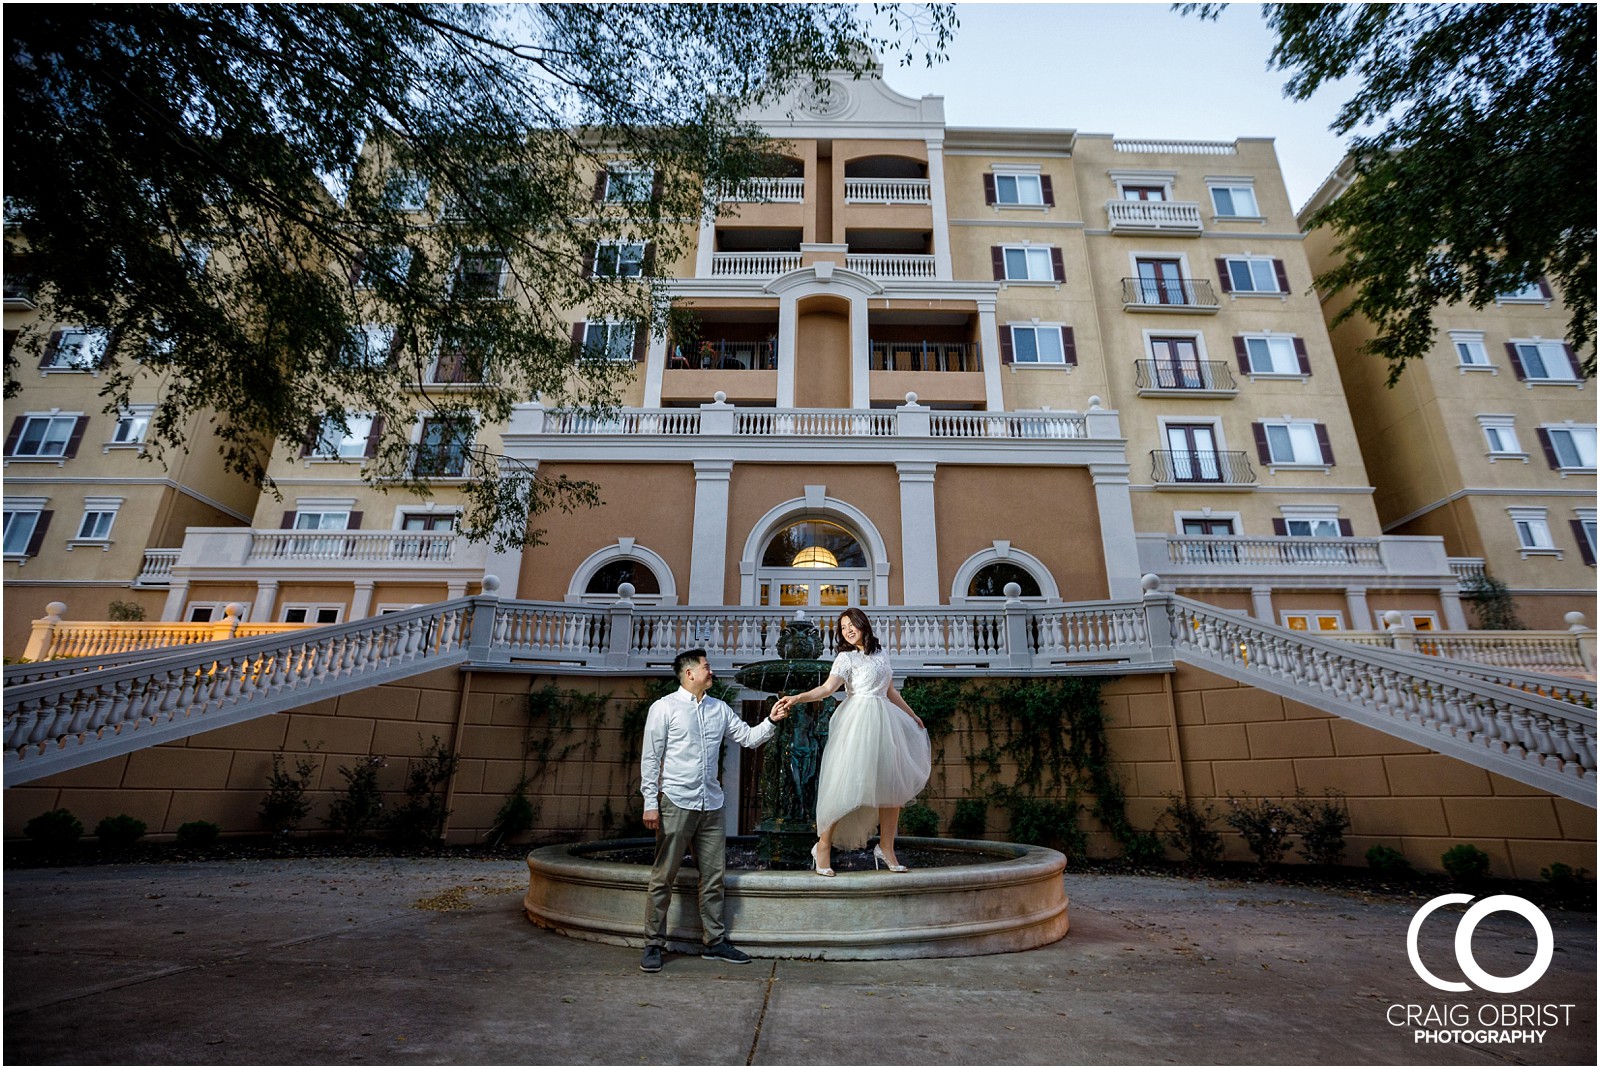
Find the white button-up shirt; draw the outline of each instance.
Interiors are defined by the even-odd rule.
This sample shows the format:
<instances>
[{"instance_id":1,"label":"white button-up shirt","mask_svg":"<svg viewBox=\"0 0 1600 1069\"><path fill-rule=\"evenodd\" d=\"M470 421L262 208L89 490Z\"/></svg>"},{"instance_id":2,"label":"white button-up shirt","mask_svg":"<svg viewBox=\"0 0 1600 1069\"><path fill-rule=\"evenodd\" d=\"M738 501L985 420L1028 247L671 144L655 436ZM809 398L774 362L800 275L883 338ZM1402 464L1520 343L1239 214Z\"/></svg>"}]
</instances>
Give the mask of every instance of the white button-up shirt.
<instances>
[{"instance_id":1,"label":"white button-up shirt","mask_svg":"<svg viewBox=\"0 0 1600 1069\"><path fill-rule=\"evenodd\" d=\"M641 790L646 811L659 809L659 794L664 793L679 808L714 812L725 804L718 768L722 740L726 737L749 749L760 745L772 736L777 726L770 718L755 726L748 725L722 700L708 696L698 701L681 686L676 692L654 702L648 712L641 758Z\"/></svg>"}]
</instances>

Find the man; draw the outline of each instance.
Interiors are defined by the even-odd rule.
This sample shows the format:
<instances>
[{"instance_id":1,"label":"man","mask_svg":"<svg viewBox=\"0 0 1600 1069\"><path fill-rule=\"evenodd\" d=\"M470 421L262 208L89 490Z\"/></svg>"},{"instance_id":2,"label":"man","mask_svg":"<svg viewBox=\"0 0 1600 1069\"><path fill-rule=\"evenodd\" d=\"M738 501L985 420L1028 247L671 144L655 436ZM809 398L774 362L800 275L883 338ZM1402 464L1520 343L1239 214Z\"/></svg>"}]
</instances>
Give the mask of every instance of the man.
<instances>
[{"instance_id":1,"label":"man","mask_svg":"<svg viewBox=\"0 0 1600 1069\"><path fill-rule=\"evenodd\" d=\"M640 759L645 826L657 832L657 845L648 887L645 927L646 944L640 966L644 972L660 972L672 886L687 848L692 847L699 878L698 901L703 930L704 958L735 964L749 964L750 957L727 941L723 915L725 852L724 796L718 776L722 740L729 737L743 747L753 748L768 740L787 713L773 713L757 727L745 724L724 701L706 695L714 679L704 648L680 652L673 664L681 688L650 706Z\"/></svg>"}]
</instances>

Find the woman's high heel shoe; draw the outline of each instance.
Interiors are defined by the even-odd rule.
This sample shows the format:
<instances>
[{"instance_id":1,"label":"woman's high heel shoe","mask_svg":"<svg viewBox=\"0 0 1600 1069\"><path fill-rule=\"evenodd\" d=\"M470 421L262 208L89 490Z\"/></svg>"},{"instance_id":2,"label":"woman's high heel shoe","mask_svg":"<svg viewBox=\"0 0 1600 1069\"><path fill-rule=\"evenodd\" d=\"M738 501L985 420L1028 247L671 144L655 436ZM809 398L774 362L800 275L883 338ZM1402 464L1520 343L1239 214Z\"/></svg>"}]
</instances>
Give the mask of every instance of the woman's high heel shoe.
<instances>
[{"instance_id":1,"label":"woman's high heel shoe","mask_svg":"<svg viewBox=\"0 0 1600 1069\"><path fill-rule=\"evenodd\" d=\"M880 861L893 873L905 873L909 871L908 867L903 865L890 863L883 851L880 845L875 845L873 850L874 860L874 868L877 869Z\"/></svg>"},{"instance_id":2,"label":"woman's high heel shoe","mask_svg":"<svg viewBox=\"0 0 1600 1069\"><path fill-rule=\"evenodd\" d=\"M813 862L814 871L819 875L826 877L834 877L835 873L834 869L830 867L823 867L818 858L817 848L819 844L813 846L810 852Z\"/></svg>"}]
</instances>

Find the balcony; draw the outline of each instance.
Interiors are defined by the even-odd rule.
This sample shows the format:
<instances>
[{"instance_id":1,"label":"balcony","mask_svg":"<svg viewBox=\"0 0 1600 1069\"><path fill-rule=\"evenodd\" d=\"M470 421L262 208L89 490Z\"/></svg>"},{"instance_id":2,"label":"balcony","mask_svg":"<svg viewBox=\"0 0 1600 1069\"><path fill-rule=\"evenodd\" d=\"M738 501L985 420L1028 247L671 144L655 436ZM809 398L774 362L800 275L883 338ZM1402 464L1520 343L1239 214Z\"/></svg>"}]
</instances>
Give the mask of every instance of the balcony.
<instances>
[{"instance_id":1,"label":"balcony","mask_svg":"<svg viewBox=\"0 0 1600 1069\"><path fill-rule=\"evenodd\" d=\"M1158 574L1180 586L1193 585L1198 579L1219 587L1304 586L1336 588L1352 581L1368 587L1383 579L1396 586L1449 590L1455 587L1442 541L1436 537L1386 536L1375 538L1316 538L1283 536L1184 535L1142 532L1136 535L1140 572Z\"/></svg>"},{"instance_id":2,"label":"balcony","mask_svg":"<svg viewBox=\"0 0 1600 1069\"><path fill-rule=\"evenodd\" d=\"M770 279L801 267L801 253L797 251L753 251L749 252L715 252L712 257L711 278Z\"/></svg>"},{"instance_id":3,"label":"balcony","mask_svg":"<svg viewBox=\"0 0 1600 1069\"><path fill-rule=\"evenodd\" d=\"M1169 235L1199 237L1202 231L1200 204L1192 202L1111 200L1106 203L1110 229L1114 233L1159 233Z\"/></svg>"},{"instance_id":4,"label":"balcony","mask_svg":"<svg viewBox=\"0 0 1600 1069\"><path fill-rule=\"evenodd\" d=\"M1150 359L1135 361L1136 386L1140 396L1232 397L1238 394L1237 386L1227 363L1219 361L1206 361L1178 364Z\"/></svg>"},{"instance_id":5,"label":"balcony","mask_svg":"<svg viewBox=\"0 0 1600 1069\"><path fill-rule=\"evenodd\" d=\"M924 178L855 178L847 177L845 181L845 202L865 204L902 204L931 205L931 182Z\"/></svg>"},{"instance_id":6,"label":"balcony","mask_svg":"<svg viewBox=\"0 0 1600 1069\"><path fill-rule=\"evenodd\" d=\"M177 561L181 552L179 548L147 548L144 552L143 564L133 583L135 588L152 587L165 587L170 584L172 568Z\"/></svg>"},{"instance_id":7,"label":"balcony","mask_svg":"<svg viewBox=\"0 0 1600 1069\"><path fill-rule=\"evenodd\" d=\"M846 254L846 269L858 272L878 281L911 281L935 279L935 256L926 254Z\"/></svg>"},{"instance_id":8,"label":"balcony","mask_svg":"<svg viewBox=\"0 0 1600 1069\"><path fill-rule=\"evenodd\" d=\"M735 184L722 186L720 201L727 202L762 203L801 203L804 199L804 177L783 177L779 178L752 178Z\"/></svg>"},{"instance_id":9,"label":"balcony","mask_svg":"<svg viewBox=\"0 0 1600 1069\"><path fill-rule=\"evenodd\" d=\"M414 478L466 478L469 472L470 452L464 445L457 443L424 444L411 447L408 471Z\"/></svg>"},{"instance_id":10,"label":"balcony","mask_svg":"<svg viewBox=\"0 0 1600 1069\"><path fill-rule=\"evenodd\" d=\"M1153 450L1150 454L1152 463L1151 478L1158 487L1228 488L1255 485L1257 478L1243 451L1187 451Z\"/></svg>"},{"instance_id":11,"label":"balcony","mask_svg":"<svg viewBox=\"0 0 1600 1069\"><path fill-rule=\"evenodd\" d=\"M702 340L692 352L675 353L668 358L667 368L671 370L745 370L774 371L777 366L777 348L775 339L751 340Z\"/></svg>"},{"instance_id":12,"label":"balcony","mask_svg":"<svg viewBox=\"0 0 1600 1069\"><path fill-rule=\"evenodd\" d=\"M1220 309L1220 303L1210 281L1205 279L1178 279L1162 280L1147 278L1123 278L1122 283L1122 298L1125 311L1137 311L1205 314L1216 314Z\"/></svg>"},{"instance_id":13,"label":"balcony","mask_svg":"<svg viewBox=\"0 0 1600 1069\"><path fill-rule=\"evenodd\" d=\"M1047 441L1121 439L1120 421L1116 412L1096 409L1089 412L983 412L939 411L907 407L890 410L832 409L774 409L712 404L697 409L623 409L609 419L599 419L579 413L528 406L520 407L509 433L513 435L580 436L615 436L630 439L709 435L730 435L749 438L808 436L886 438L925 438Z\"/></svg>"},{"instance_id":14,"label":"balcony","mask_svg":"<svg viewBox=\"0 0 1600 1069\"><path fill-rule=\"evenodd\" d=\"M1457 577L1459 588L1463 591L1470 590L1480 580L1484 578L1486 574L1484 558L1476 557L1451 557L1449 561L1450 568Z\"/></svg>"},{"instance_id":15,"label":"balcony","mask_svg":"<svg viewBox=\"0 0 1600 1069\"><path fill-rule=\"evenodd\" d=\"M869 368L874 371L947 372L982 372L979 348L975 343L926 341L875 341L870 341Z\"/></svg>"},{"instance_id":16,"label":"balcony","mask_svg":"<svg viewBox=\"0 0 1600 1069\"><path fill-rule=\"evenodd\" d=\"M175 573L180 582L217 578L217 572L243 577L259 568L266 572L288 566L300 572L350 579L369 569L426 581L458 572L484 568L487 558L487 545L468 542L464 536L454 531L376 530L323 531L319 530L226 528L189 528L183 549L164 551L176 555L167 568L168 582Z\"/></svg>"}]
</instances>

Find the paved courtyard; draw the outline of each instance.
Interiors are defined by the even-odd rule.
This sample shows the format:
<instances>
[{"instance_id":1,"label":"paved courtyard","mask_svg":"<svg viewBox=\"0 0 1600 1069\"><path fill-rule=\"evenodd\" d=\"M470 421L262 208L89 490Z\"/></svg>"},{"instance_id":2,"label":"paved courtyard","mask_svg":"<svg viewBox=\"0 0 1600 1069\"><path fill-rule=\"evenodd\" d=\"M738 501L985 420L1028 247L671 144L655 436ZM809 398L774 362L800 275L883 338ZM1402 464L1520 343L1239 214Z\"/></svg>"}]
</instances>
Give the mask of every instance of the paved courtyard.
<instances>
[{"instance_id":1,"label":"paved courtyard","mask_svg":"<svg viewBox=\"0 0 1600 1069\"><path fill-rule=\"evenodd\" d=\"M1418 902L1256 884L1149 877L1067 875L1072 932L1053 946L1018 954L905 962L758 961L742 967L671 955L662 974L641 974L636 950L575 941L535 928L520 913L527 869L515 861L381 859L223 862L6 871L4 904L5 1062L23 1063L512 1064L1060 1064L1065 1063L1596 1064L1596 915L1551 911L1555 950L1545 977L1518 995L1448 994L1425 985L1408 963L1404 937ZM1502 911L1483 920L1472 942L1475 961L1491 975L1514 976L1532 963L1536 940L1528 922ZM1452 944L1460 913L1434 914L1421 932L1420 957L1440 978L1461 979ZM1468 1022L1461 1042L1419 1043L1404 1017L1429 1011ZM1510 1004L1538 1039L1505 1042L1499 1021Z\"/></svg>"}]
</instances>

